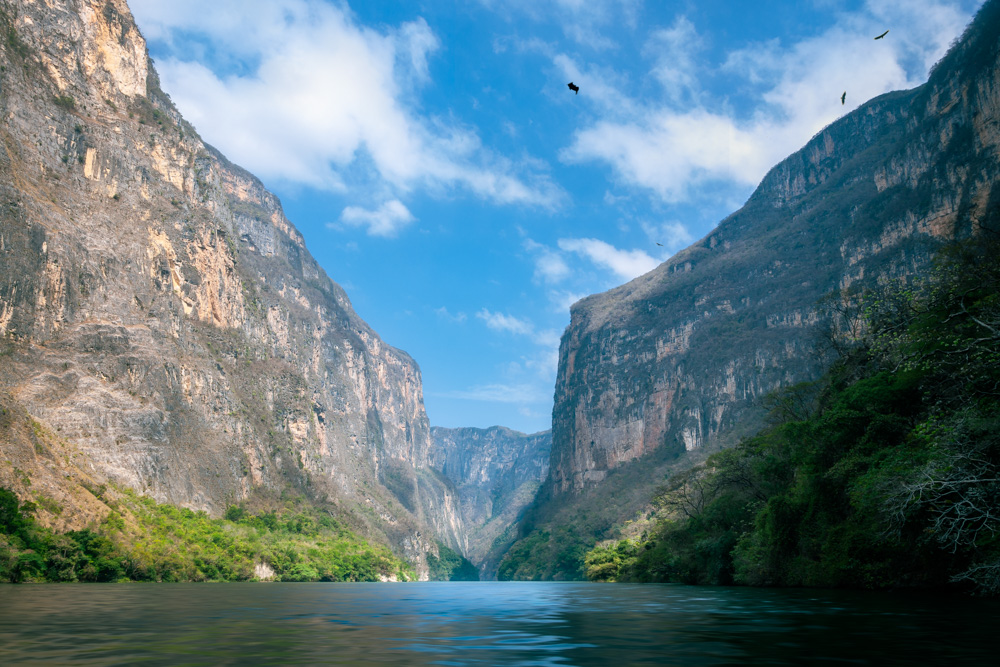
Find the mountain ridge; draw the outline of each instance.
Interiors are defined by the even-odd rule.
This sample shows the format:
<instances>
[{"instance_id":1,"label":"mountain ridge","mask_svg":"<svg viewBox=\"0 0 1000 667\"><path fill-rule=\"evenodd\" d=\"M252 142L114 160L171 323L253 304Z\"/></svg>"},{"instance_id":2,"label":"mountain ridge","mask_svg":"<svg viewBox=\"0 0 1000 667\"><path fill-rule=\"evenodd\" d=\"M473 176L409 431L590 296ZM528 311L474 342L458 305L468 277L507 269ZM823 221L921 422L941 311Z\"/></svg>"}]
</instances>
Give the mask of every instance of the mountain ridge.
<instances>
[{"instance_id":1,"label":"mountain ridge","mask_svg":"<svg viewBox=\"0 0 1000 667\"><path fill-rule=\"evenodd\" d=\"M623 523L641 513L656 486L679 467L694 465L715 449L733 444L763 424L761 398L776 389L818 377L830 359L816 349L837 308L850 303L856 290L880 280L905 279L922 271L941 244L966 235L1000 208L1000 128L999 2L990 0L922 87L880 95L822 130L801 149L771 169L743 207L722 221L712 232L649 273L621 286L576 302L561 342L553 419L553 444L550 474L520 528L521 541L501 570L501 576L528 578L561 576L582 577L582 546L613 535ZM826 314L815 307L824 296L828 299Z\"/></svg>"}]
</instances>

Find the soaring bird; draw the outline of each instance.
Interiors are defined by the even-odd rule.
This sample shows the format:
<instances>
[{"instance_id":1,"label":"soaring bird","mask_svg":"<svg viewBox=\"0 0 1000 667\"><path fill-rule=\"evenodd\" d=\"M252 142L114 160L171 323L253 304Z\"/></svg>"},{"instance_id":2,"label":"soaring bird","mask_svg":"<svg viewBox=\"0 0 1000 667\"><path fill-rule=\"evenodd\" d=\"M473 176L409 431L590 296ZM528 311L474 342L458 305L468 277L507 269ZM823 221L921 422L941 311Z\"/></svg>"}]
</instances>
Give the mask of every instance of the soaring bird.
<instances>
[{"instance_id":1,"label":"soaring bird","mask_svg":"<svg viewBox=\"0 0 1000 667\"><path fill-rule=\"evenodd\" d=\"M841 100L843 106L846 102L846 90L842 95Z\"/></svg>"},{"instance_id":2,"label":"soaring bird","mask_svg":"<svg viewBox=\"0 0 1000 667\"><path fill-rule=\"evenodd\" d=\"M886 30L886 31L879 35L873 38L876 40L878 40L884 38L885 36L889 31L890 30Z\"/></svg>"},{"instance_id":3,"label":"soaring bird","mask_svg":"<svg viewBox=\"0 0 1000 667\"><path fill-rule=\"evenodd\" d=\"M658 242L656 242L656 245L662 247L663 247L663 244L662 244Z\"/></svg>"},{"instance_id":4,"label":"soaring bird","mask_svg":"<svg viewBox=\"0 0 1000 667\"><path fill-rule=\"evenodd\" d=\"M572 82L568 83L568 88L574 92L577 95L579 91L579 87Z\"/></svg>"}]
</instances>

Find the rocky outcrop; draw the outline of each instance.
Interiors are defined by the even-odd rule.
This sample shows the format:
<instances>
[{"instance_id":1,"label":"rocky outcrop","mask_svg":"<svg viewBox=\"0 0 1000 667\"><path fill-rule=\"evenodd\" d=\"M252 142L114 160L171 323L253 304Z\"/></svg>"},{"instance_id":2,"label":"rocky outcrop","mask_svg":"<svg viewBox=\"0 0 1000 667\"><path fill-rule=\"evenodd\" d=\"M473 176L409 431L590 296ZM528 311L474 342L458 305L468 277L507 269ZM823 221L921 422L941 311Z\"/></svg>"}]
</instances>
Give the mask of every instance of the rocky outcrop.
<instances>
[{"instance_id":1,"label":"rocky outcrop","mask_svg":"<svg viewBox=\"0 0 1000 667\"><path fill-rule=\"evenodd\" d=\"M434 543L419 508L404 508L386 480L400 466L427 467L431 443L418 366L407 354L388 345L356 315L344 291L325 275L274 197L252 176L203 143L160 90L143 41L123 0L0 0L0 313L0 383L10 406L76 451L78 465L98 482L112 481L165 501L215 513L248 496L293 489L340 505L416 561ZM28 475L44 463L25 461L22 469Z\"/></svg>"},{"instance_id":2,"label":"rocky outcrop","mask_svg":"<svg viewBox=\"0 0 1000 667\"><path fill-rule=\"evenodd\" d=\"M533 517L538 521L562 512L587 512L580 499L599 504L610 494L597 491L612 473L629 466L630 484L644 484L651 492L674 460L727 444L760 423L760 397L781 387L816 378L827 362L816 347L820 319L816 303L825 295L891 278L907 279L926 269L935 249L948 240L970 234L987 220L1000 217L1000 2L991 0L923 87L881 96L827 127L802 149L772 169L743 208L721 222L713 232L651 272L613 290L583 299L572 307L572 321L562 338L553 417L553 445L550 474ZM623 507L618 518L625 518L637 508Z\"/></svg>"},{"instance_id":3,"label":"rocky outcrop","mask_svg":"<svg viewBox=\"0 0 1000 667\"><path fill-rule=\"evenodd\" d=\"M860 282L913 275L926 267L932 252L941 242L968 233L1000 202L1000 126L1000 68L995 60L1000 22L990 25L987 16L996 12L995 3L985 9L975 28L920 89L880 96L822 131L802 149L771 170L744 208L723 221L710 235L646 275L616 289L584 299L572 307L572 321L562 340L553 427L552 483L557 493L600 481L612 468L665 447L680 452L701 448L738 429L756 410L756 398L781 386L816 377L820 367L814 351L819 298Z\"/></svg>"},{"instance_id":4,"label":"rocky outcrop","mask_svg":"<svg viewBox=\"0 0 1000 667\"><path fill-rule=\"evenodd\" d=\"M498 560L516 536L512 528L533 499L548 470L551 436L549 431L528 435L500 426L495 426L487 429L431 427L433 446L428 463L453 488L457 503L453 528L438 533L451 535L461 552L480 569L481 578L495 578Z\"/></svg>"}]
</instances>

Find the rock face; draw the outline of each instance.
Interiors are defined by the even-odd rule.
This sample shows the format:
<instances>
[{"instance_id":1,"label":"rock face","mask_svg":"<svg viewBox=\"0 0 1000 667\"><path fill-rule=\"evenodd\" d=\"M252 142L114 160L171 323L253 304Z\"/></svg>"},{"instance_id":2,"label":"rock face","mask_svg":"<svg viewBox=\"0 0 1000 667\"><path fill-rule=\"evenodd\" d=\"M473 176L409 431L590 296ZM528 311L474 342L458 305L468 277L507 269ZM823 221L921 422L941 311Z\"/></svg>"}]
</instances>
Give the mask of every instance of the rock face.
<instances>
[{"instance_id":1,"label":"rock face","mask_svg":"<svg viewBox=\"0 0 1000 667\"><path fill-rule=\"evenodd\" d=\"M926 268L934 250L945 241L970 234L985 217L1000 215L1000 1L989 1L964 36L919 88L878 97L821 131L805 147L772 169L743 208L721 222L712 233L649 273L611 291L586 298L572 306L572 321L562 339L554 408L551 468L535 518L554 516L555 508L583 512L577 498L601 498L598 489L610 474L634 462L649 473L628 473L651 489L672 459L729 443L759 422L759 398L774 389L817 377L827 361L816 352L818 324L817 301L828 294L880 280L913 276Z\"/></svg>"},{"instance_id":2,"label":"rock face","mask_svg":"<svg viewBox=\"0 0 1000 667\"><path fill-rule=\"evenodd\" d=\"M551 430L528 435L499 426L486 429L468 428L451 429L431 427L433 446L428 464L452 485L458 500L456 528L451 537L466 557L480 569L481 578L495 578L498 560L516 536L511 529L534 498L541 483L547 475L551 445Z\"/></svg>"},{"instance_id":3,"label":"rock face","mask_svg":"<svg viewBox=\"0 0 1000 667\"><path fill-rule=\"evenodd\" d=\"M340 504L416 560L432 543L420 501L404 508L391 489L391 476L429 466L431 441L418 366L407 354L388 345L355 314L344 291L324 274L274 197L258 180L203 143L160 90L143 41L123 0L0 0L0 274L0 386L12 411L20 411L77 453L79 466L100 481L110 480L163 500L214 513L253 494L278 494L289 487Z\"/></svg>"}]
</instances>

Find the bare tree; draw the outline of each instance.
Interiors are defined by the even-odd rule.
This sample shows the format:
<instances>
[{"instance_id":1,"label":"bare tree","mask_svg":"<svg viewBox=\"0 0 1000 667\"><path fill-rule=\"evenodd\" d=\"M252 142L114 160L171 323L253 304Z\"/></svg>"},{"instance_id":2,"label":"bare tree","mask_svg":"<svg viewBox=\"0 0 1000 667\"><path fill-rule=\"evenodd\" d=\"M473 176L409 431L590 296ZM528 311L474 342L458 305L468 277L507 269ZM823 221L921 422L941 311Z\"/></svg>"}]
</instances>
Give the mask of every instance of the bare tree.
<instances>
[{"instance_id":1,"label":"bare tree","mask_svg":"<svg viewBox=\"0 0 1000 667\"><path fill-rule=\"evenodd\" d=\"M661 488L654 501L655 507L670 516L693 518L702 513L705 507L715 496L717 488L715 480L714 470L703 466L699 466L672 476L665 487Z\"/></svg>"},{"instance_id":2,"label":"bare tree","mask_svg":"<svg viewBox=\"0 0 1000 667\"><path fill-rule=\"evenodd\" d=\"M955 576L952 580L973 582L984 592L1000 592L1000 560L982 560L979 548L1000 532L1000 418L994 415L983 416L970 407L944 420L927 422L923 434L935 456L909 479L900 480L888 495L886 508L889 514L891 530L897 534L915 519L923 524L925 533L933 537L943 549L951 553L968 552L976 564Z\"/></svg>"}]
</instances>

